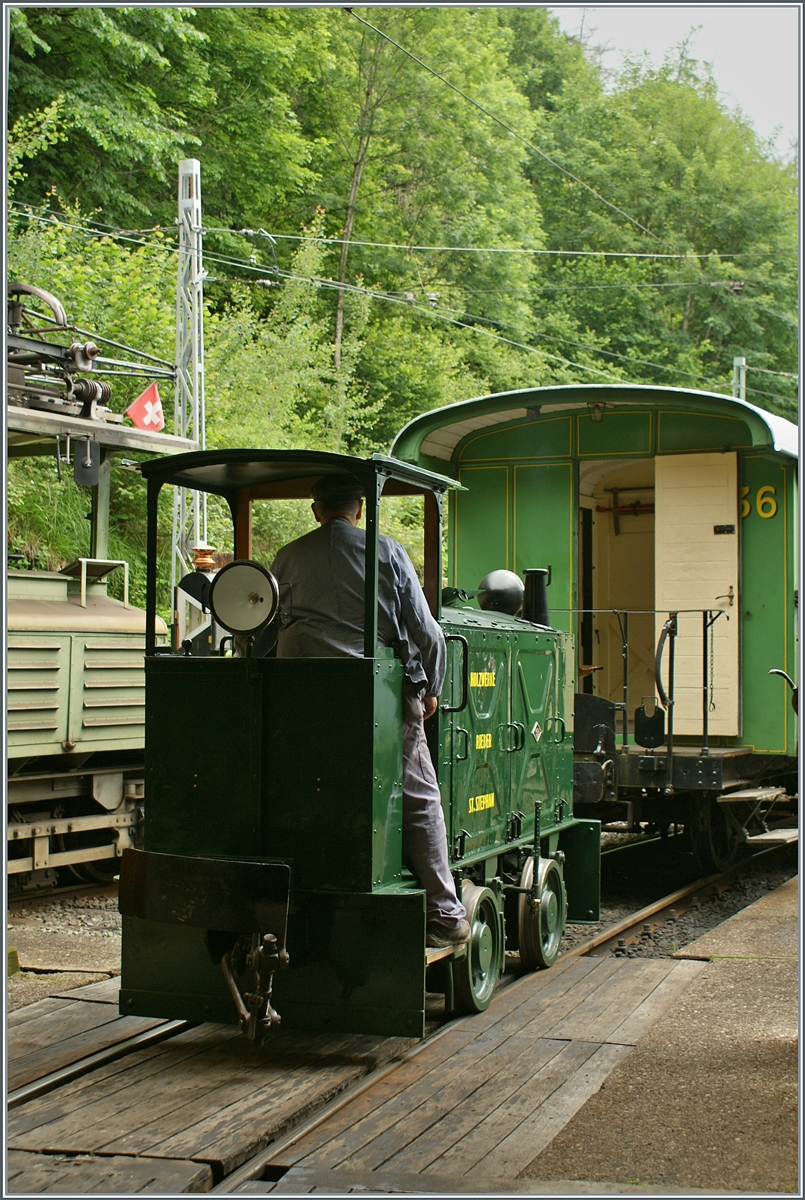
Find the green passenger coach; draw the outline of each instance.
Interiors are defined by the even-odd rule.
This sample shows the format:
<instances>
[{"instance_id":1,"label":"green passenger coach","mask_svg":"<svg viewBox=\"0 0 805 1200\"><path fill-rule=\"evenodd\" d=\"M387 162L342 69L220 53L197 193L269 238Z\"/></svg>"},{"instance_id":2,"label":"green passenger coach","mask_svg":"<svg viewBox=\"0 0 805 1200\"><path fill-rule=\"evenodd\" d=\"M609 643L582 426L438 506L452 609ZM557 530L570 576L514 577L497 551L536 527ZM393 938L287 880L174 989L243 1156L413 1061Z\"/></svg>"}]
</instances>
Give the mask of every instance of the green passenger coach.
<instances>
[{"instance_id":1,"label":"green passenger coach","mask_svg":"<svg viewBox=\"0 0 805 1200\"><path fill-rule=\"evenodd\" d=\"M467 597L461 604L468 611L480 580L494 569L548 568L551 622L574 635L576 646L574 807L620 829L684 823L703 864L722 868L745 840L791 838L796 784L796 717L785 681L769 671L797 675L797 427L733 397L677 389L624 384L545 387L483 397L424 414L401 430L391 448L395 457L450 476L465 489L451 493L447 539L449 585Z\"/></svg>"}]
</instances>

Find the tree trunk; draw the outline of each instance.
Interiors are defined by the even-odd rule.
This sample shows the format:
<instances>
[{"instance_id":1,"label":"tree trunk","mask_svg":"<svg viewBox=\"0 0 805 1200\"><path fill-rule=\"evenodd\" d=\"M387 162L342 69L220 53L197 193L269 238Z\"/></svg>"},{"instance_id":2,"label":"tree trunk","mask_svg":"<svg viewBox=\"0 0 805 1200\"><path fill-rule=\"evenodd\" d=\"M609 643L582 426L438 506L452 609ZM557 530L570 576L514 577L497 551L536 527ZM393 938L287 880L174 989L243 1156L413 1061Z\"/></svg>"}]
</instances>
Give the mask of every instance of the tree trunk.
<instances>
[{"instance_id":1,"label":"tree trunk","mask_svg":"<svg viewBox=\"0 0 805 1200\"><path fill-rule=\"evenodd\" d=\"M345 283L349 245L355 221L358 193L363 172L368 160L373 131L374 118L381 101L376 86L380 61L384 53L385 43L379 38L374 40L370 59L365 75L365 87L357 121L358 141L345 217L338 280L340 286ZM340 369L345 315L345 290L339 286L336 313L334 348L334 363L336 370ZM360 58L366 42L362 38Z\"/></svg>"},{"instance_id":2,"label":"tree trunk","mask_svg":"<svg viewBox=\"0 0 805 1200\"><path fill-rule=\"evenodd\" d=\"M340 286L345 283L349 243L354 225L356 209L356 202L362 174L367 160L371 134L367 133L360 138L358 156L354 165L343 231L343 236L338 279ZM336 311L334 350L334 363L336 370L340 369L341 355L341 345L343 340L345 291L339 287Z\"/></svg>"}]
</instances>

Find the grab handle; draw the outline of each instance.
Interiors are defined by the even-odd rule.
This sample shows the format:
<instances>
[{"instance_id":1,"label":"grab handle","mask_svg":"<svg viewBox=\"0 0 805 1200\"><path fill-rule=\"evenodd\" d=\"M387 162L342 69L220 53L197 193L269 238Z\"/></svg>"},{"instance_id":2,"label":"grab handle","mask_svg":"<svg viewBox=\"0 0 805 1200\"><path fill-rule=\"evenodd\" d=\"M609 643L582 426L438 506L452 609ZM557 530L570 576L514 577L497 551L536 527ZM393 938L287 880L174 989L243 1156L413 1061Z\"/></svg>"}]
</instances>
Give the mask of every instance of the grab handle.
<instances>
[{"instance_id":1,"label":"grab handle","mask_svg":"<svg viewBox=\"0 0 805 1200\"><path fill-rule=\"evenodd\" d=\"M666 641L669 636L676 637L676 618L672 616L665 622L659 638L655 658L654 669L655 683L662 708L667 710L670 706L668 696L664 688L661 676L662 657Z\"/></svg>"},{"instance_id":2,"label":"grab handle","mask_svg":"<svg viewBox=\"0 0 805 1200\"><path fill-rule=\"evenodd\" d=\"M462 689L461 702L456 706L442 705L440 710L444 713L451 713L463 711L467 707L469 694L469 648L467 640L462 634L446 634L445 642L453 641L459 643L462 649Z\"/></svg>"}]
</instances>

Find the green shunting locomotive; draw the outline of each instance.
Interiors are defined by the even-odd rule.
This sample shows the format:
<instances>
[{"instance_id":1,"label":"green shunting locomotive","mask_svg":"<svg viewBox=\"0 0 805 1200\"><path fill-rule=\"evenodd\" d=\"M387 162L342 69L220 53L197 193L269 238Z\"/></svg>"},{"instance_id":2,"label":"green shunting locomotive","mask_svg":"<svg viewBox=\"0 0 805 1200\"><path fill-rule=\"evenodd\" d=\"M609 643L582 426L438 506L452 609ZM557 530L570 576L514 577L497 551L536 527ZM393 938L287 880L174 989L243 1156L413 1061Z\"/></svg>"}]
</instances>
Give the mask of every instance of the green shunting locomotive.
<instances>
[{"instance_id":1,"label":"green shunting locomotive","mask_svg":"<svg viewBox=\"0 0 805 1200\"><path fill-rule=\"evenodd\" d=\"M448 1011L482 1012L492 1000L507 948L517 949L527 970L554 963L566 921L595 923L600 915L600 821L574 815L573 750L575 663L572 636L550 624L539 561L529 562L524 613L489 579L486 609L441 586L444 499L462 486L444 474L377 454L369 459L302 451L228 450L187 454L141 466L148 488L147 631L156 628L157 501L163 484L195 489L225 498L232 515L234 561L199 591L220 626L244 638L244 655L219 651L203 656L158 646L153 633L146 633L146 812L144 849L123 854L120 888L123 927L121 1013L238 1024L257 1039L280 1018L287 1028L423 1036L426 992L444 992ZM447 639L448 665L439 711L426 725L440 785L451 862L471 924L471 942L457 948L426 949L425 894L402 864L402 663L377 642L377 542L382 496L423 496L424 591ZM287 602L266 570L251 561L252 502L308 497L315 479L338 472L358 476L364 487L367 536L364 657L284 659L252 654L251 634Z\"/></svg>"},{"instance_id":2,"label":"green shunting locomotive","mask_svg":"<svg viewBox=\"0 0 805 1200\"><path fill-rule=\"evenodd\" d=\"M682 825L703 870L723 870L744 844L796 840L797 722L791 695L798 654L797 571L797 428L791 423L733 397L678 389L625 384L545 387L483 397L424 414L400 431L390 450L398 458L447 475L467 489L450 494L448 583L469 591L492 568L505 567L519 574L536 563L549 568L551 624L573 633L576 646L574 812L600 818L604 829L660 831Z\"/></svg>"}]
</instances>

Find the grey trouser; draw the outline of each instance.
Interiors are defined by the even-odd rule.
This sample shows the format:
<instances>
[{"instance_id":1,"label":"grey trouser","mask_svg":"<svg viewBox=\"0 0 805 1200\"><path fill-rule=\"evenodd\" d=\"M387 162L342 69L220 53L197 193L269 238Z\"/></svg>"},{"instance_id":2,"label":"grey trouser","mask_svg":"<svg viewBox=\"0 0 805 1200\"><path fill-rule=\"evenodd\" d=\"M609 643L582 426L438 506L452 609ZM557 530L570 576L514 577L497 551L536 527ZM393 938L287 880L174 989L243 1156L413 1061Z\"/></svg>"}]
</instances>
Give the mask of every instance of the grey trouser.
<instances>
[{"instance_id":1,"label":"grey trouser","mask_svg":"<svg viewBox=\"0 0 805 1200\"><path fill-rule=\"evenodd\" d=\"M438 784L424 732L424 708L416 687L407 683L403 686L403 821L402 836L403 858L425 889L428 921L435 919L453 927L467 914L458 897L448 863L446 832Z\"/></svg>"}]
</instances>

